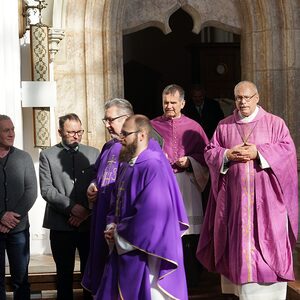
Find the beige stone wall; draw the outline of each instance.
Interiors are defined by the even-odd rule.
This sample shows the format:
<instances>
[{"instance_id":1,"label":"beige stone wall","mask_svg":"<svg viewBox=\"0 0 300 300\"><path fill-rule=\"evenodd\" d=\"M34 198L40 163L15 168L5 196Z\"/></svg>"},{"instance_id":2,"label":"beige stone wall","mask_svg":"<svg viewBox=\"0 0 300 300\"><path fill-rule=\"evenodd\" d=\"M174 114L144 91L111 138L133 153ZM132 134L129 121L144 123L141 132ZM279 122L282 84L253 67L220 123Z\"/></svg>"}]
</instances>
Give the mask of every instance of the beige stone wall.
<instances>
[{"instance_id":1,"label":"beige stone wall","mask_svg":"<svg viewBox=\"0 0 300 300\"><path fill-rule=\"evenodd\" d=\"M74 112L78 114L82 120L85 131L83 142L100 148L105 141L105 129L101 120L103 118L104 84L104 76L103 43L101 21L103 5L98 1L67 1L66 12L65 36L60 44L60 48L55 58L55 67L54 71L57 84L57 105L55 109L56 120L61 115L70 112ZM88 16L85 15L89 12Z\"/></svg>"},{"instance_id":2,"label":"beige stone wall","mask_svg":"<svg viewBox=\"0 0 300 300\"><path fill-rule=\"evenodd\" d=\"M298 153L300 155L300 119L299 115L300 103L300 92L296 84L300 81L300 18L299 14L300 4L298 0L281 1L237 0L188 0L184 1L166 0L88 0L74 1L68 0L67 4L65 38L62 43L60 52L55 60L55 78L58 84L58 103L55 114L59 115L67 111L75 111L81 116L88 134L85 138L89 144L99 146L105 141L105 131L101 121L103 114L103 102L111 97L123 97L122 34L135 31L150 26L156 26L166 33L170 30L168 23L169 16L180 7L191 15L194 21L193 32L198 33L204 26L213 26L241 34L242 70L242 79L252 80L257 83L260 93L262 106L285 119L295 140Z\"/></svg>"}]
</instances>

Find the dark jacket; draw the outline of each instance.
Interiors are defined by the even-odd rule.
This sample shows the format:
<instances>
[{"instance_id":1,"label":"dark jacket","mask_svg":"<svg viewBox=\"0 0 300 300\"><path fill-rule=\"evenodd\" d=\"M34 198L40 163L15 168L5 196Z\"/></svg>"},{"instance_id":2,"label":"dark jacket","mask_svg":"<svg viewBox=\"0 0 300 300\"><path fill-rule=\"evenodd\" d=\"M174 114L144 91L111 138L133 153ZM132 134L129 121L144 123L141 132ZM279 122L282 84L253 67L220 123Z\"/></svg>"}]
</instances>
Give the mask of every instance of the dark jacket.
<instances>
[{"instance_id":1,"label":"dark jacket","mask_svg":"<svg viewBox=\"0 0 300 300\"><path fill-rule=\"evenodd\" d=\"M31 156L26 152L12 146L7 156L1 159L0 168L0 219L2 218L6 211L12 211L21 215L19 224L8 233L14 233L22 231L29 227L28 213L35 202L37 197L37 183L35 170Z\"/></svg>"},{"instance_id":2,"label":"dark jacket","mask_svg":"<svg viewBox=\"0 0 300 300\"><path fill-rule=\"evenodd\" d=\"M39 171L41 195L45 199L47 203L45 211L43 226L50 229L65 231L72 231L78 229L68 224L68 221L72 207L76 204L80 204L88 209L88 202L86 194L87 188L92 180L96 175L94 164L100 152L96 148L80 144L76 152L64 148L60 143L48 149L44 150L40 153L40 162ZM89 230L89 219L80 224L79 231L85 231Z\"/></svg>"},{"instance_id":3,"label":"dark jacket","mask_svg":"<svg viewBox=\"0 0 300 300\"><path fill-rule=\"evenodd\" d=\"M191 100L187 102L185 108L184 106L183 112L185 115L199 123L202 127L210 140L213 134L215 129L217 126L219 121L224 118L224 114L218 102L214 100L209 98L205 98L201 112L202 113L199 112L194 104Z\"/></svg>"}]
</instances>

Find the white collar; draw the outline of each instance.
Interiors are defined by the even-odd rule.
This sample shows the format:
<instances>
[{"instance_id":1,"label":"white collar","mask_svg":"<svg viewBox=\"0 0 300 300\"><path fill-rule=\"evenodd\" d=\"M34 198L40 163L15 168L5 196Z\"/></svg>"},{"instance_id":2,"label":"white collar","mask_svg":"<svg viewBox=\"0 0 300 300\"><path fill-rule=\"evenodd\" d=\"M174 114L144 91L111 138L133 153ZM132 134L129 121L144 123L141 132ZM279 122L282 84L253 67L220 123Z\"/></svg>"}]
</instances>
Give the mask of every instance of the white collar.
<instances>
[{"instance_id":1,"label":"white collar","mask_svg":"<svg viewBox=\"0 0 300 300\"><path fill-rule=\"evenodd\" d=\"M251 115L247 116L243 116L240 112L238 112L239 116L242 121L243 122L247 123L253 121L253 120L257 115L259 110L259 106L257 105L254 111Z\"/></svg>"},{"instance_id":2,"label":"white collar","mask_svg":"<svg viewBox=\"0 0 300 300\"><path fill-rule=\"evenodd\" d=\"M130 166L134 166L134 164L135 164L138 157L138 156L131 158L128 163Z\"/></svg>"}]
</instances>

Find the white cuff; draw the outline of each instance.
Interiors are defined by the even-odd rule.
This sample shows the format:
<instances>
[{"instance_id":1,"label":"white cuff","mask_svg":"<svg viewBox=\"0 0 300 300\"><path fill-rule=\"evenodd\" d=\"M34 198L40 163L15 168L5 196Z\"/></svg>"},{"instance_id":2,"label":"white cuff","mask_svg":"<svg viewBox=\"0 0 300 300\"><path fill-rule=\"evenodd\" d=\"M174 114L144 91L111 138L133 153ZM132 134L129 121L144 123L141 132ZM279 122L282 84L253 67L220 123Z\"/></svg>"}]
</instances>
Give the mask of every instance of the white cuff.
<instances>
[{"instance_id":1,"label":"white cuff","mask_svg":"<svg viewBox=\"0 0 300 300\"><path fill-rule=\"evenodd\" d=\"M119 255L135 250L135 248L125 240L125 239L118 235L117 231L115 229L114 235L116 248Z\"/></svg>"},{"instance_id":2,"label":"white cuff","mask_svg":"<svg viewBox=\"0 0 300 300\"><path fill-rule=\"evenodd\" d=\"M270 166L266 160L259 152L258 150L258 155L260 163L260 167L263 169L270 168Z\"/></svg>"},{"instance_id":3,"label":"white cuff","mask_svg":"<svg viewBox=\"0 0 300 300\"><path fill-rule=\"evenodd\" d=\"M227 172L229 168L228 165L229 160L228 159L226 155L226 154L228 150L229 149L226 149L223 156L223 162L221 166L220 173L225 175Z\"/></svg>"}]
</instances>

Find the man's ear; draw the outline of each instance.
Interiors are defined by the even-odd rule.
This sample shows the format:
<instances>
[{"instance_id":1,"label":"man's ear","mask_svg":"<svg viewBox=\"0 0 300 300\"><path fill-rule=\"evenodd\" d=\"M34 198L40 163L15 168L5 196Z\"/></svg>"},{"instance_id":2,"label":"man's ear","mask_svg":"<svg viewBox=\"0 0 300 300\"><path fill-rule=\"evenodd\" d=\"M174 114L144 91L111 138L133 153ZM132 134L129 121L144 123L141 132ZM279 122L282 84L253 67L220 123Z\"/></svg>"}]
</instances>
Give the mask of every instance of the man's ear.
<instances>
[{"instance_id":1,"label":"man's ear","mask_svg":"<svg viewBox=\"0 0 300 300\"><path fill-rule=\"evenodd\" d=\"M144 130L142 130L144 129L140 130L139 135L140 136L139 140L142 141L145 139L146 135Z\"/></svg>"},{"instance_id":2,"label":"man's ear","mask_svg":"<svg viewBox=\"0 0 300 300\"><path fill-rule=\"evenodd\" d=\"M185 100L182 100L181 105L181 109L183 109L185 105L186 101L185 103Z\"/></svg>"},{"instance_id":3,"label":"man's ear","mask_svg":"<svg viewBox=\"0 0 300 300\"><path fill-rule=\"evenodd\" d=\"M62 137L62 130L60 129L58 129L59 136Z\"/></svg>"}]
</instances>

